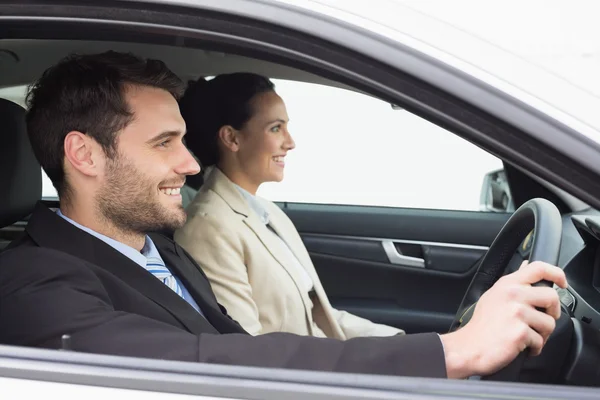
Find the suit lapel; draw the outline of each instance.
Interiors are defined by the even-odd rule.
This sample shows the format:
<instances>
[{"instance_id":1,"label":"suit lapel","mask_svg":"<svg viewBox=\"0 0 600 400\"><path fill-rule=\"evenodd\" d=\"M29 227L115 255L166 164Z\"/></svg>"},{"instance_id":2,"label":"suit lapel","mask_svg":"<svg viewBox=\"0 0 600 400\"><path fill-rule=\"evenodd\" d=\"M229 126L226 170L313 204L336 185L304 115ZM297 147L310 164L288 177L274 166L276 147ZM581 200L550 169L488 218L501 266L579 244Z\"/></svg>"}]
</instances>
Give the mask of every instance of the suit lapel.
<instances>
[{"instance_id":1,"label":"suit lapel","mask_svg":"<svg viewBox=\"0 0 600 400\"><path fill-rule=\"evenodd\" d=\"M316 321L319 317L319 310L327 320L326 325L324 321L318 321L319 326L327 332L329 336L345 340L346 337L334 316L332 313L332 307L326 295L308 252L305 247L300 236L291 223L285 220L280 209L270 210L271 220L271 224L280 237L284 239L313 282L316 298L315 300L313 316ZM271 209L277 207L276 205L271 205Z\"/></svg>"},{"instance_id":2,"label":"suit lapel","mask_svg":"<svg viewBox=\"0 0 600 400\"><path fill-rule=\"evenodd\" d=\"M254 215L251 215L244 219L244 223L251 229L269 252L286 271L294 281L294 283L301 294L306 292L301 285L301 278L297 270L292 264L288 254L282 246L275 234ZM271 226L277 231L274 225Z\"/></svg>"},{"instance_id":3,"label":"suit lapel","mask_svg":"<svg viewBox=\"0 0 600 400\"><path fill-rule=\"evenodd\" d=\"M68 253L93 264L109 272L168 311L184 326L191 332L197 334L208 331L206 326L210 326L188 303L143 268L121 253L102 241L68 222L57 215L39 202L25 230L39 246L51 248ZM170 268L180 263L172 257L168 257L168 261L164 260ZM163 251L157 246L161 255L169 253Z\"/></svg>"},{"instance_id":4,"label":"suit lapel","mask_svg":"<svg viewBox=\"0 0 600 400\"><path fill-rule=\"evenodd\" d=\"M303 267L315 285L315 289L320 281L313 266L309 255L304 246L300 237L294 227L288 228L286 223L279 218L277 210L270 210L270 224L282 240L284 240L294 255Z\"/></svg>"},{"instance_id":5,"label":"suit lapel","mask_svg":"<svg viewBox=\"0 0 600 400\"><path fill-rule=\"evenodd\" d=\"M192 260L183 249L172 241L161 235L155 234L151 234L150 236L159 251L164 262L181 281L198 305L209 322L221 333L243 333L245 332L238 323L234 321L226 314L226 310L219 305L207 278L200 268L195 265Z\"/></svg>"}]
</instances>

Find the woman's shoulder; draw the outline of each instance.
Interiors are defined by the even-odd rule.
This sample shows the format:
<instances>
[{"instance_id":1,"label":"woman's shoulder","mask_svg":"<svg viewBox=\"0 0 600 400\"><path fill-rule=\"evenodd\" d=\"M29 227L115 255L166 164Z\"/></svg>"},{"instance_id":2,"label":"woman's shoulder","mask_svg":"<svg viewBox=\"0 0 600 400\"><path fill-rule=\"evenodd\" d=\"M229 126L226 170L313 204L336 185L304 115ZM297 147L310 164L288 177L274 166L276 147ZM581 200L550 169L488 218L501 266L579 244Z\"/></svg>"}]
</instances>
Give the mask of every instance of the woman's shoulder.
<instances>
[{"instance_id":1,"label":"woman's shoulder","mask_svg":"<svg viewBox=\"0 0 600 400\"><path fill-rule=\"evenodd\" d=\"M221 235L230 236L239 229L236 214L228 207L226 202L221 199L215 192L208 190L200 190L194 199L186 208L187 218L185 225L175 231L175 240L181 244L193 241L196 243L198 238L202 237L206 238Z\"/></svg>"},{"instance_id":2,"label":"woman's shoulder","mask_svg":"<svg viewBox=\"0 0 600 400\"><path fill-rule=\"evenodd\" d=\"M188 219L195 216L208 217L220 217L227 216L234 213L233 211L226 201L216 192L208 188L201 188L186 209L188 215Z\"/></svg>"}]
</instances>

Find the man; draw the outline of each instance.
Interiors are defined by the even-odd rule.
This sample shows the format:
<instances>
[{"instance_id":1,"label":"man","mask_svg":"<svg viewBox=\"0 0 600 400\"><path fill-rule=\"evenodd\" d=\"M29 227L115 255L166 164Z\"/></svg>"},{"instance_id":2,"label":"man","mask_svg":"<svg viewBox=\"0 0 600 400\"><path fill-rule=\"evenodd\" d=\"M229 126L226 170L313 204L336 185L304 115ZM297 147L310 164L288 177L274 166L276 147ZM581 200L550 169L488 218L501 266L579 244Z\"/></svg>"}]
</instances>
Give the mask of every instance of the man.
<instances>
[{"instance_id":1,"label":"man","mask_svg":"<svg viewBox=\"0 0 600 400\"><path fill-rule=\"evenodd\" d=\"M545 279L566 287L566 278L559 268L536 262L502 279L482 297L469 324L455 332L439 336L433 333L380 338L363 338L341 341L279 333L253 337L245 333L217 302L206 278L183 249L164 236L147 233L179 228L186 220L179 192L187 176L199 173L199 167L184 145L185 126L176 100L183 90L181 81L159 61L139 59L132 55L110 52L98 55L70 56L45 72L28 94L27 128L34 153L60 195L60 209L56 213L39 203L29 221L25 236L0 255L0 343L59 349L61 336L70 334L72 350L78 351L190 361L334 371L459 378L489 374L508 364L526 346L538 355L560 314L557 294L549 288L531 288L530 284Z\"/></svg>"}]
</instances>

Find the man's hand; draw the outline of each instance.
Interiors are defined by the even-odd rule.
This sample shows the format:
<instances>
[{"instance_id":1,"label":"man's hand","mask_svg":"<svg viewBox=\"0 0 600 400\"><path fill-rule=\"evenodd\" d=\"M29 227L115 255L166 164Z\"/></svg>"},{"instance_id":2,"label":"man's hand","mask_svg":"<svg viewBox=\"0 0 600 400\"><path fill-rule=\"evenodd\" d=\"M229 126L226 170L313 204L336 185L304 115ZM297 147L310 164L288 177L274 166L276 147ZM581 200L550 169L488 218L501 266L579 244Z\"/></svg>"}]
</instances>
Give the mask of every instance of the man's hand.
<instances>
[{"instance_id":1,"label":"man's hand","mask_svg":"<svg viewBox=\"0 0 600 400\"><path fill-rule=\"evenodd\" d=\"M539 355L548 338L554 329L561 312L558 294L552 287L534 287L530 285L544 280L553 282L563 289L567 287L566 275L560 268L541 262L534 262L530 264L524 263L518 271L500 278L480 299L468 324L454 332L441 336L445 352L448 378L463 378L473 375L489 375L509 364L523 350L530 347L532 355Z\"/></svg>"}]
</instances>

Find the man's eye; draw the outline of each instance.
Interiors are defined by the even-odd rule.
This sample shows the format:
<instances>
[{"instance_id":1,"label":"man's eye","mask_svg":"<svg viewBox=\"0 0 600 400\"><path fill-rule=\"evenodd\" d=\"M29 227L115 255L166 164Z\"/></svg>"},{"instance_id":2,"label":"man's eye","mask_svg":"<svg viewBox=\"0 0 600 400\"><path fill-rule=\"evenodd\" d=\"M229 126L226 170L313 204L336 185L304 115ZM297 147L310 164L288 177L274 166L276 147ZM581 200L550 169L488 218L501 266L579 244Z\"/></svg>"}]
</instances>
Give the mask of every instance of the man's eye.
<instances>
[{"instance_id":1,"label":"man's eye","mask_svg":"<svg viewBox=\"0 0 600 400\"><path fill-rule=\"evenodd\" d=\"M162 147L167 147L170 142L170 140L166 140L164 141L159 143L157 146Z\"/></svg>"}]
</instances>

